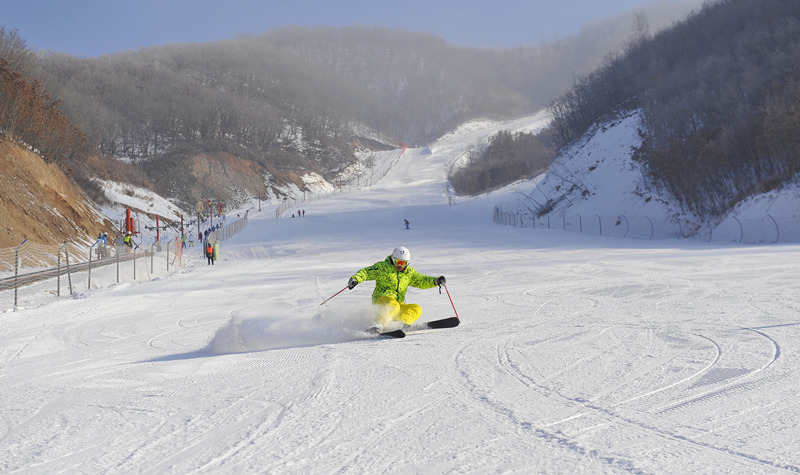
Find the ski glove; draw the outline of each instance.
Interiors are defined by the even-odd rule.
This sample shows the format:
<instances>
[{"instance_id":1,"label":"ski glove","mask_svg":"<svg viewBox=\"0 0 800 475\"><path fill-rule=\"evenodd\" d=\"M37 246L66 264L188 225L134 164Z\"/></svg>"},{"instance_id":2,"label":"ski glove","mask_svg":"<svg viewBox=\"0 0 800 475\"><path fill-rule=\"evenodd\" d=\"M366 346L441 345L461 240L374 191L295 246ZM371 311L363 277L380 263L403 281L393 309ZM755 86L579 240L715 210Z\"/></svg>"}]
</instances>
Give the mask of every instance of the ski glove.
<instances>
[{"instance_id":1,"label":"ski glove","mask_svg":"<svg viewBox=\"0 0 800 475\"><path fill-rule=\"evenodd\" d=\"M434 284L440 286L446 284L446 279L444 276L440 276L434 279Z\"/></svg>"},{"instance_id":2,"label":"ski glove","mask_svg":"<svg viewBox=\"0 0 800 475\"><path fill-rule=\"evenodd\" d=\"M355 278L351 277L348 282L347 287L351 290L359 283Z\"/></svg>"}]
</instances>

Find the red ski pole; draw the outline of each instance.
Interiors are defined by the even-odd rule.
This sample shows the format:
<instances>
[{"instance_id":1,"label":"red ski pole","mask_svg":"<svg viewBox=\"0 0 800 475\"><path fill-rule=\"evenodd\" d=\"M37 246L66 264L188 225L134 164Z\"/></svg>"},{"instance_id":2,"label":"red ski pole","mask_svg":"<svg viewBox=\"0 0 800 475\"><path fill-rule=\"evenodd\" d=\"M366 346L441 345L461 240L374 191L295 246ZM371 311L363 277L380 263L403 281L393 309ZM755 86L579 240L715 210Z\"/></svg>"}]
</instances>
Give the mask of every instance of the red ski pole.
<instances>
[{"instance_id":1,"label":"red ski pole","mask_svg":"<svg viewBox=\"0 0 800 475\"><path fill-rule=\"evenodd\" d=\"M341 293L345 290L349 289L348 288L346 285L342 290L339 291L323 302L319 305L323 305Z\"/></svg>"},{"instance_id":2,"label":"red ski pole","mask_svg":"<svg viewBox=\"0 0 800 475\"><path fill-rule=\"evenodd\" d=\"M456 317L459 322L460 322L460 319L458 315L454 305L453 302L446 285L444 283L443 285L445 289L454 311Z\"/></svg>"}]
</instances>

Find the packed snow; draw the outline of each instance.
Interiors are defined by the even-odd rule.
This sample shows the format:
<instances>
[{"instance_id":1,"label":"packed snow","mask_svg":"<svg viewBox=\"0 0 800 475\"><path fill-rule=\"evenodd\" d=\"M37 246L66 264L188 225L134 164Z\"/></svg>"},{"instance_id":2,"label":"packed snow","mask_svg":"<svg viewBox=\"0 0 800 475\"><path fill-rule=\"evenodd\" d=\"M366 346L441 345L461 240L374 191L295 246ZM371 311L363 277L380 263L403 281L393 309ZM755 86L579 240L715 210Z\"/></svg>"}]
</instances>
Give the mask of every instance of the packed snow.
<instances>
[{"instance_id":1,"label":"packed snow","mask_svg":"<svg viewBox=\"0 0 800 475\"><path fill-rule=\"evenodd\" d=\"M471 122L423 149L408 149L384 178L364 189L301 205L306 217L275 219L275 209L250 210L248 228L222 245L221 259L210 267L197 251L188 251L184 270L151 282L113 284L47 303L17 308L0 314L0 472L15 473L772 473L800 472L800 244L748 245L681 239L642 240L496 225L492 220L494 207L534 188L535 182L519 183L479 198L454 197L445 180L449 169L497 130L535 130L544 120L540 115L509 123ZM386 257L399 244L412 250L412 266L424 274L447 276L447 289L409 289L407 301L421 304L425 322L458 314L462 325L391 340L370 339L362 330L371 323L370 281L320 304L345 287L350 274ZM619 142L620 154L631 145Z\"/></svg>"}]
</instances>

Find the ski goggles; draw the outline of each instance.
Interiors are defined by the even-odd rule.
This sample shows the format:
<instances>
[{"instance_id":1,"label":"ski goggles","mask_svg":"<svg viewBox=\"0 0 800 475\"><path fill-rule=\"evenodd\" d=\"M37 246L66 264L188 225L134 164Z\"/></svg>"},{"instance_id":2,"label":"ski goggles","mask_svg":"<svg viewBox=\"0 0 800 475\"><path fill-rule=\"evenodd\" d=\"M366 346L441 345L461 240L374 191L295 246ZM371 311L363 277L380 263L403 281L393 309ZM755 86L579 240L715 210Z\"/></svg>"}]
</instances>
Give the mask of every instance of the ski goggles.
<instances>
[{"instance_id":1,"label":"ski goggles","mask_svg":"<svg viewBox=\"0 0 800 475\"><path fill-rule=\"evenodd\" d=\"M405 260L394 260L395 265L398 266L403 267L407 266L409 261Z\"/></svg>"}]
</instances>

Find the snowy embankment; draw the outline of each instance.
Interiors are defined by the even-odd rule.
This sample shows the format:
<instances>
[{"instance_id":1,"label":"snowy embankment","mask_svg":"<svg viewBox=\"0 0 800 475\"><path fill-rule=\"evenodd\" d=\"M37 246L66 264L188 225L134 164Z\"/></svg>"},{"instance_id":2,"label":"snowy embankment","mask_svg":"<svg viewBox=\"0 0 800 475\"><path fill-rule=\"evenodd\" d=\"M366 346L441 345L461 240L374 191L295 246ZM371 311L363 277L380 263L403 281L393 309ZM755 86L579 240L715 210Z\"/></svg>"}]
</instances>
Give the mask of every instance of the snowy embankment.
<instances>
[{"instance_id":1,"label":"snowy embankment","mask_svg":"<svg viewBox=\"0 0 800 475\"><path fill-rule=\"evenodd\" d=\"M492 210L498 201L513 200L513 189L448 206L446 171L453 161L502 125L485 123L467 125L424 150L409 149L386 177L369 188L305 205L306 218L274 219L274 209L250 214L250 227L223 247L221 260L211 267L197 258L187 270L157 282L115 285L46 305L4 313L0 327L0 471L40 473L486 473L690 473L707 472L769 473L799 471L800 381L800 245L744 246L678 240L642 241L493 225ZM413 266L423 273L444 276L463 325L391 341L368 340L359 330L369 321L371 287L367 282L321 306L359 268L383 259L398 244L411 248ZM423 321L453 315L449 299L435 289L410 289L407 300L423 306ZM534 118L511 125L536 127Z\"/></svg>"}]
</instances>

